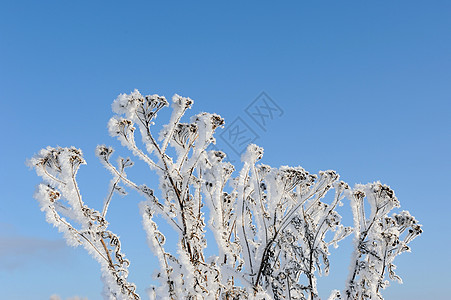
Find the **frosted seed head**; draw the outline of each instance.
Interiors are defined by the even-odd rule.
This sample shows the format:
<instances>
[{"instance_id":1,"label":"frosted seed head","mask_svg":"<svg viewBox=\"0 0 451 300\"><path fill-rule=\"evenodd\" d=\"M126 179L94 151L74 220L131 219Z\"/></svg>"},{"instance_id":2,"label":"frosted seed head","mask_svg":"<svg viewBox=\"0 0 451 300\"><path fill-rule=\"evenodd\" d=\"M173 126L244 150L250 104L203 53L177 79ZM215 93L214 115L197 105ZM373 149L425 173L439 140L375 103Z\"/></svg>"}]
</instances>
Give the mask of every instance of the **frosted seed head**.
<instances>
[{"instance_id":1,"label":"frosted seed head","mask_svg":"<svg viewBox=\"0 0 451 300\"><path fill-rule=\"evenodd\" d=\"M244 162L249 162L247 163L255 164L256 161L260 160L263 156L263 148L258 146L254 144L250 144L249 146L248 144L247 150L242 156L241 160Z\"/></svg>"},{"instance_id":2,"label":"frosted seed head","mask_svg":"<svg viewBox=\"0 0 451 300\"><path fill-rule=\"evenodd\" d=\"M179 94L175 94L172 98L173 103L173 107L179 107L183 109L190 109L194 101L191 99L187 97L183 97L178 95Z\"/></svg>"}]
</instances>

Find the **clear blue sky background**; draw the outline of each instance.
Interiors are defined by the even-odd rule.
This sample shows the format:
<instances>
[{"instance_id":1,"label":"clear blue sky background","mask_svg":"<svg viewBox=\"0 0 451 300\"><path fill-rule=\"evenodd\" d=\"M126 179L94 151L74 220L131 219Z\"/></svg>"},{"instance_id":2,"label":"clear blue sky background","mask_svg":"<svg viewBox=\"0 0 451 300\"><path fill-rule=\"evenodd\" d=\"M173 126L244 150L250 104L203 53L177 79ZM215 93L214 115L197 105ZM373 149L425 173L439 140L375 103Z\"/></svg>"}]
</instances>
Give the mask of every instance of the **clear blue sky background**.
<instances>
[{"instance_id":1,"label":"clear blue sky background","mask_svg":"<svg viewBox=\"0 0 451 300\"><path fill-rule=\"evenodd\" d=\"M220 113L229 123L239 116L261 136L256 142L265 148L264 162L273 166L300 165L312 172L328 169L337 170L343 179L351 184L379 180L393 187L404 208L408 210L424 225L425 234L412 243L413 252L397 258L398 272L404 279L405 285L394 283L384 293L386 299L448 299L450 293L451 243L449 231L450 200L451 24L451 3L447 1L234 1L24 1L3 1L0 7L0 95L3 122L0 156L3 160L0 169L0 299L46 299L55 292L64 298L77 295L99 300L102 287L97 264L83 250L66 247L61 235L46 222L32 195L39 178L25 166L24 161L46 145L75 146L83 149L88 163L79 173L80 184L86 203L97 208L101 207L110 177L94 156L95 145L104 143L121 148L107 133L106 124L111 115L110 104L117 95L137 88L144 93L157 93L169 98L175 93L194 98L192 113L205 111ZM111 229L122 236L124 251L132 261L130 280L138 284L141 295L149 283L155 260L149 253L141 227L137 204L141 199L133 193L127 198L115 198L110 212ZM285 111L283 115L274 119L263 132L243 111L263 90ZM321 296L326 297L330 288L343 288L349 258L348 239L332 258L332 275L321 282ZM155 177L147 175L140 183L155 184ZM349 217L346 206L343 215ZM163 112L159 119L168 118Z\"/></svg>"}]
</instances>

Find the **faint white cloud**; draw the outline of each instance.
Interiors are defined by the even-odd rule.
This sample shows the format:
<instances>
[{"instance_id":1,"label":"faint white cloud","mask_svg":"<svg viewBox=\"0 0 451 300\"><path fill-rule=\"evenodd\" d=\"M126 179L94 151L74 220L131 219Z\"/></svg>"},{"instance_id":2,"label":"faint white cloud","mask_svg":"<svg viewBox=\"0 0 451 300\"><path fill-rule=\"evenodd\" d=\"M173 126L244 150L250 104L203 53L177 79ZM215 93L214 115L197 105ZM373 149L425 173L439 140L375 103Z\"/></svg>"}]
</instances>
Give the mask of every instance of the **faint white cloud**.
<instances>
[{"instance_id":1,"label":"faint white cloud","mask_svg":"<svg viewBox=\"0 0 451 300\"><path fill-rule=\"evenodd\" d=\"M66 300L87 300L89 299L85 297L73 296L74 297L66 298ZM62 300L62 298L58 295L55 294L50 296L49 300Z\"/></svg>"},{"instance_id":2,"label":"faint white cloud","mask_svg":"<svg viewBox=\"0 0 451 300\"><path fill-rule=\"evenodd\" d=\"M68 261L71 253L63 240L52 240L21 235L14 224L4 222L0 222L0 271L13 271L19 268L25 267L31 263L41 263L50 264L55 262Z\"/></svg>"},{"instance_id":3,"label":"faint white cloud","mask_svg":"<svg viewBox=\"0 0 451 300\"><path fill-rule=\"evenodd\" d=\"M31 262L44 262L49 263L53 261L60 261L66 258L69 252L64 241L52 240L21 236L0 236L0 270L4 270L11 271L21 267L25 266Z\"/></svg>"}]
</instances>

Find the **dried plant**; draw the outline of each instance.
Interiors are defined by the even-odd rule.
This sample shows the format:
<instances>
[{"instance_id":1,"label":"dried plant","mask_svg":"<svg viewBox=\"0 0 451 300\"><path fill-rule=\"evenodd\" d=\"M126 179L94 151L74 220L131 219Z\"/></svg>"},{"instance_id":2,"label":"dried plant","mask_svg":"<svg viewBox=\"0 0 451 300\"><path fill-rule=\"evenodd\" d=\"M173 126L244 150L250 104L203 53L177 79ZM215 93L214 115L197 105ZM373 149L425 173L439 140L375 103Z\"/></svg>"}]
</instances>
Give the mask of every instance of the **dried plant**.
<instances>
[{"instance_id":1,"label":"dried plant","mask_svg":"<svg viewBox=\"0 0 451 300\"><path fill-rule=\"evenodd\" d=\"M393 261L396 256L411 249L406 245L422 232L420 224L406 211L388 216L392 209L400 205L391 188L377 182L350 188L334 170L322 171L317 175L311 174L300 167L286 167L274 168L257 162L263 157L263 148L250 144L242 157L243 165L237 176L233 176L236 167L225 160L225 153L206 149L214 142L214 131L224 125L224 120L217 114L202 113L192 117L190 123L182 123L181 118L194 102L190 99L175 95L172 100L172 113L169 123L163 127L157 139L151 131L158 111L169 104L165 98L157 95L145 96L135 91L128 95L122 94L113 102L113 110L117 115L110 120L108 125L110 134L115 137L158 176L161 199L157 199L152 189L127 178L126 169L134 164L129 159L119 158L117 165L111 162L113 148L102 145L97 147L97 156L114 177L101 213L84 205L76 180L77 169L85 163L80 150L73 148L46 148L29 161L44 181L38 188L35 196L39 201L48 221L62 231L69 245L75 246L82 245L101 265L105 299L140 299L133 284L127 281L129 262L121 252L119 237L108 230L106 215L114 193L127 194L121 183L140 193L146 199L139 205L149 246L158 259L159 267L155 277L160 284L147 290L151 299L318 299L317 275L329 275L329 246L338 247L338 242L354 232L355 246L345 291L333 290L329 299L382 299L380 291L387 286L386 275L393 280L402 281L395 273ZM159 214L178 235L177 254L166 251L166 239L154 219ZM337 208L345 197L349 199L354 217L354 227L343 227ZM206 229L207 223L213 234L219 252L206 258ZM135 140L136 125L139 130L145 150L140 149ZM175 158L168 155L168 146L175 149ZM368 217L365 213L367 203L372 208ZM325 197L327 193L332 194L328 202Z\"/></svg>"}]
</instances>

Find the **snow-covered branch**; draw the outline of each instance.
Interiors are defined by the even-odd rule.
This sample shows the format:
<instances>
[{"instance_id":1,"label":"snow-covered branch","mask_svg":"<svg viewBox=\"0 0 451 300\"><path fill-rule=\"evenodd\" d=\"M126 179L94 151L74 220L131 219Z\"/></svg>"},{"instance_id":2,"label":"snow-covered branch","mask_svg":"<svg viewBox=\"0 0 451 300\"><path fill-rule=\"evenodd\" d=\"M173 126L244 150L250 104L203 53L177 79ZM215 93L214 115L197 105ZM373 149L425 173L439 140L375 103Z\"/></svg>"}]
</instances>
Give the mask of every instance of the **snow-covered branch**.
<instances>
[{"instance_id":1,"label":"snow-covered branch","mask_svg":"<svg viewBox=\"0 0 451 300\"><path fill-rule=\"evenodd\" d=\"M242 166L240 170L225 160L226 154L220 151L207 150L209 145L215 143L214 132L224 125L224 120L217 114L202 113L192 116L189 122L182 122L184 115L193 104L192 99L175 95L172 99L172 114L168 123L156 135L154 123L158 112L170 104L164 97L157 95L143 96L136 90L130 94L122 94L112 104L115 114L108 123L110 135L117 138L133 155L147 164L152 175L158 178L158 199L151 188L127 176L127 168L134 166L129 158L120 158L112 164L113 149L104 145L97 146L96 155L113 176L101 213L85 205L76 181L77 169L85 163L80 150L73 148L46 148L29 161L44 182L39 185L35 196L39 201L48 221L62 232L70 246L82 245L100 263L104 284L104 299L139 299L135 286L127 281L129 262L122 253L118 236L108 230L107 213L115 193L126 195L126 188L137 191L145 199L139 206L149 247L158 260L156 279L160 285L148 288L150 299L318 299L317 276L327 276L332 265L329 259L331 244L336 248L341 240L354 233L355 245L345 291L333 290L329 299L340 299L342 294L348 299L382 299L381 290L388 285L385 277L402 282L396 273L393 261L396 256L410 250L408 244L421 233L421 225L406 211L387 216L390 211L400 205L391 188L377 182L350 188L332 169L311 174L301 167L284 166L277 168L260 163L263 158L263 149L252 143L242 157ZM163 220L169 224L177 237L177 253L171 253L157 220ZM345 227L337 210L346 196L350 201L355 227ZM207 228L213 233L214 240L208 242L217 244L217 253L207 252ZM141 136L141 143L135 140L136 128Z\"/></svg>"}]
</instances>

